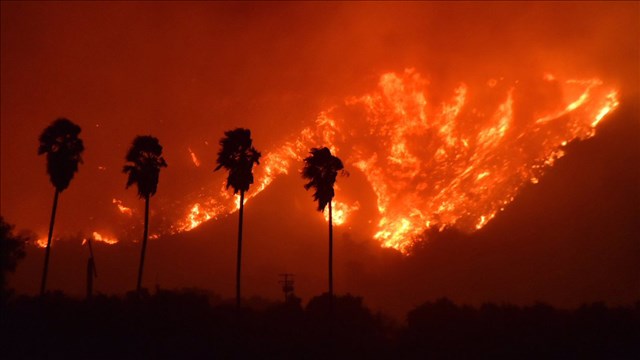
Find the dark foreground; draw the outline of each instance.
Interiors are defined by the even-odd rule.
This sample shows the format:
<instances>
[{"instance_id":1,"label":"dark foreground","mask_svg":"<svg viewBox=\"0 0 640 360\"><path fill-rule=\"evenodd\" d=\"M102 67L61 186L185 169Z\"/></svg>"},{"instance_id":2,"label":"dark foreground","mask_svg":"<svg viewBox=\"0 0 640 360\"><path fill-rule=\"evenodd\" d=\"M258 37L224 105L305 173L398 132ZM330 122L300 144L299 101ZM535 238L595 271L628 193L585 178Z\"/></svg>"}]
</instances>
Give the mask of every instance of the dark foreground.
<instances>
[{"instance_id":1,"label":"dark foreground","mask_svg":"<svg viewBox=\"0 0 640 360\"><path fill-rule=\"evenodd\" d=\"M195 291L160 291L140 298L131 294L125 298L97 296L90 301L71 299L59 293L48 294L45 298L19 297L2 303L1 326L1 350L3 359L24 358L141 359L170 358L325 359L339 358L432 359L502 358L521 359L640 359L640 302L631 308L608 308L601 304L587 305L575 310L558 310L543 304L527 307L488 304L477 308L456 305L445 299L423 304L408 313L406 324L399 325L380 314L374 314L363 305L361 298L348 295L335 298L331 317L328 295L312 298L304 308L296 298L286 303L253 302L252 307L236 311L234 306L226 304L213 305L206 294Z\"/></svg>"}]
</instances>

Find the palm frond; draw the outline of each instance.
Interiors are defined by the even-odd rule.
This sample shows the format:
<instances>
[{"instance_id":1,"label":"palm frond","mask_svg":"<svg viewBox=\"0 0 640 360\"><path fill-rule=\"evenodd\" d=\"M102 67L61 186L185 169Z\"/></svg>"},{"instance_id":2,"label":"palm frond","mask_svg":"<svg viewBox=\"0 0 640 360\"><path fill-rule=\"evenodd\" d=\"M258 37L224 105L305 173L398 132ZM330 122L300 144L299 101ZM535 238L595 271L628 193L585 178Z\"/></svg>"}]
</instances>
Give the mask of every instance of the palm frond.
<instances>
[{"instance_id":1,"label":"palm frond","mask_svg":"<svg viewBox=\"0 0 640 360\"><path fill-rule=\"evenodd\" d=\"M83 143L79 136L81 129L78 125L65 118L59 118L44 130L39 139L38 155L47 154L47 172L50 176L50 180L58 191L63 191L68 187L75 174L78 170L78 164L82 162L82 154L84 147Z\"/></svg>"},{"instance_id":2,"label":"palm frond","mask_svg":"<svg viewBox=\"0 0 640 360\"><path fill-rule=\"evenodd\" d=\"M162 148L158 139L152 136L137 136L134 140L126 156L127 163L123 168L123 172L128 174L128 179L126 184L126 188L136 184L138 189L138 195L142 198L146 198L156 193L159 180L159 175L161 167L167 167L167 163L162 156Z\"/></svg>"},{"instance_id":3,"label":"palm frond","mask_svg":"<svg viewBox=\"0 0 640 360\"><path fill-rule=\"evenodd\" d=\"M232 187L235 193L242 191L247 191L254 180L252 169L255 163L259 165L259 159L262 155L252 145L251 133L249 129L238 128L226 132L224 137L220 139L220 148L216 162L217 165L214 171L224 168L229 172L227 178L226 188Z\"/></svg>"},{"instance_id":4,"label":"palm frond","mask_svg":"<svg viewBox=\"0 0 640 360\"><path fill-rule=\"evenodd\" d=\"M309 180L304 186L305 190L315 189L313 196L314 200L318 202L318 211L323 211L335 195L334 186L338 173L344 169L342 161L338 158L332 155L328 148L324 147L322 148L312 148L310 152L311 155L304 159L304 166L302 170L302 178Z\"/></svg>"}]
</instances>

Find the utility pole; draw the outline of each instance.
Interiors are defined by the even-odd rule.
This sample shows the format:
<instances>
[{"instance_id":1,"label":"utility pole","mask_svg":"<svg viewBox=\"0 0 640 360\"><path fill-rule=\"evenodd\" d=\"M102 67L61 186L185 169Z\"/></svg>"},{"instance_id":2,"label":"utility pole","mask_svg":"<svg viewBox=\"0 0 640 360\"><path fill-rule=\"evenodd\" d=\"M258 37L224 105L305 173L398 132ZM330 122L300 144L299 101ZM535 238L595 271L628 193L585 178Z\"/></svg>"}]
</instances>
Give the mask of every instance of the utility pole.
<instances>
[{"instance_id":1,"label":"utility pole","mask_svg":"<svg viewBox=\"0 0 640 360\"><path fill-rule=\"evenodd\" d=\"M282 285L282 290L284 294L285 298L285 302L287 302L293 297L294 287L294 274L288 273L278 274L281 278L280 282L278 283Z\"/></svg>"},{"instance_id":2,"label":"utility pole","mask_svg":"<svg viewBox=\"0 0 640 360\"><path fill-rule=\"evenodd\" d=\"M91 240L93 239L88 237L87 242L90 254L87 265L87 284L86 295L87 299L91 299L93 294L93 279L98 276L97 273L97 269L95 264Z\"/></svg>"}]
</instances>

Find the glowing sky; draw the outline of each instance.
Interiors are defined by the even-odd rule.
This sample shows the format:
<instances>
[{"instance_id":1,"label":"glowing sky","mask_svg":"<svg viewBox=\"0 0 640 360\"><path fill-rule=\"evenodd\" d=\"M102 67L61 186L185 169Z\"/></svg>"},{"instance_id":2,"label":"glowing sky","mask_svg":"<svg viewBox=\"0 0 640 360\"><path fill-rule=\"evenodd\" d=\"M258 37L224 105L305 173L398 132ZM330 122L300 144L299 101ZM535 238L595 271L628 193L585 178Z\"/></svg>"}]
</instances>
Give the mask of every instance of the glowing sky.
<instances>
[{"instance_id":1,"label":"glowing sky","mask_svg":"<svg viewBox=\"0 0 640 360\"><path fill-rule=\"evenodd\" d=\"M189 214L203 221L207 216L191 214L195 203L199 212L229 205L220 193L225 174L212 172L219 140L225 130L240 126L251 128L255 146L265 154L273 154L291 144L296 151L285 174L273 179L271 199L291 198L292 209L282 209L258 196L248 201L248 217L253 211L273 217L259 220L269 225L256 231L272 241L286 234L267 230L277 224L299 235L307 225L291 222L282 213L293 210L294 218L321 219L297 175L296 157L305 156L296 146L307 128L317 132L332 126L317 126L323 115L338 124L334 146L347 162L350 177L337 179L344 206L355 209L341 230L364 243L386 240L379 207L391 206L386 221L398 224L454 223L458 219L468 228L486 224L501 202L512 197L532 178L544 184L544 175L524 170L553 155L562 141L586 137L613 89L621 104L638 102L638 3L483 3L270 3L157 3L2 3L1 106L1 213L8 221L42 236L46 234L53 191L45 171L44 158L36 156L37 136L53 119L64 115L80 125L85 146L84 164L60 200L55 236L71 238L98 234L107 240L117 238L122 254L140 238L143 206L133 190L124 190L125 176L121 173L125 152L134 136L147 133L159 137L169 166L161 172L158 194L152 199L152 233L190 227ZM513 97L517 134L499 146L524 153L511 167L505 166L505 152L487 148L482 166L461 177L474 154L453 155L471 138L473 150L491 145L500 130L500 110ZM385 129L384 104L375 105L377 94L408 97L413 102L424 92L429 123L406 129L412 135L400 134L397 119ZM450 190L405 192L410 186L419 187L419 182L405 183L412 161L428 162L436 158L440 147L448 151L443 161L412 168L429 177L426 183ZM579 99L590 84L569 81L600 81L590 92L591 99L570 119L562 118L563 129L547 121ZM461 192L450 181L468 182L470 178L490 182L465 195L468 202L451 202L452 212L438 210ZM469 98L456 121L445 122L443 103L453 107L462 88ZM309 292L319 292L325 268L308 272ZM376 168L391 188L393 199L381 200ZM395 76L405 90L385 93L385 76L391 87ZM429 138L430 131L441 132L431 146L414 151ZM412 151L402 151L397 141L399 135L410 142ZM198 232L216 239L222 225ZM389 164L371 160L385 149ZM214 290L226 293L226 282L211 282ZM201 270L196 265L180 274L186 278ZM522 119L541 120L537 131ZM129 285L104 287L107 291L120 291ZM205 249L214 252L218 243L212 240ZM309 237L321 245L323 233ZM74 286L52 279L62 289ZM263 166L256 169L263 178L268 170ZM528 145L515 141L523 133ZM285 159L272 155L272 165ZM446 132L446 124L462 128ZM288 268L302 267L291 259ZM420 110L410 103L409 112ZM283 180L291 187L276 186ZM325 145L309 141L301 145ZM396 160L398 169L388 168Z\"/></svg>"}]
</instances>

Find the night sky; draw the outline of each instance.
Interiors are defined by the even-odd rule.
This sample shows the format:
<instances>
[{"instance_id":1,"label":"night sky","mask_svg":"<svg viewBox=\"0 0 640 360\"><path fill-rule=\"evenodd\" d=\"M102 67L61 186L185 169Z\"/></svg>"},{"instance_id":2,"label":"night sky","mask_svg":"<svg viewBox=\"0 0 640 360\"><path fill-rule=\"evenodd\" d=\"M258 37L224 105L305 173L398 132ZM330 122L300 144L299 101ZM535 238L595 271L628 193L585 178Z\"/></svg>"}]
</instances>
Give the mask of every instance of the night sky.
<instances>
[{"instance_id":1,"label":"night sky","mask_svg":"<svg viewBox=\"0 0 640 360\"><path fill-rule=\"evenodd\" d=\"M228 297L233 295L237 214L224 214L190 231L171 231L195 203L220 192L226 174L213 171L219 140L225 131L241 126L251 129L255 146L266 155L297 139L306 127L314 128L320 113L332 111L341 118L337 156L343 157L350 176L339 177L337 199L358 207L335 231L335 292L362 294L369 305L397 315L425 300L445 295L459 302L478 303L486 301L529 303L539 300L570 307L592 300L626 305L640 299L640 58L640 4L633 2L507 3L122 3L2 3L1 55L1 212L4 219L37 238L46 237L53 193L43 158L37 155L38 135L57 117L67 117L81 126L85 161L60 200L51 255L49 288L80 296L83 292L87 252L81 240L95 232L119 240L114 246L96 242L97 292L122 293L133 289L138 262L144 206L133 189L125 189L124 156L136 134L159 137L169 167L161 171L158 193L151 200L151 233L160 235L148 243L144 285L150 288L200 287ZM598 124L596 136L569 136L563 157L544 169L535 185L520 179L512 200L477 232L443 219L444 232L432 231L409 255L381 246L375 236L380 215L376 190L369 176L356 166L358 153L387 147L387 143L354 135L362 114L350 104L357 97L377 92L384 74L419 74L429 90L428 103L447 103L460 82L466 83L479 111L495 113L510 91L499 84L516 84L514 107L517 115L547 113L572 101L554 96L545 85L526 93L534 79L550 73L560 79L599 79L602 88L615 89L619 105ZM296 294L307 299L326 290L327 228L298 172L303 164L292 157L289 169L245 205L244 295L279 299L278 273L296 273ZM37 293L44 250L31 244L10 283L20 293ZM430 208L433 197L420 194L394 207ZM532 147L503 147L491 153L520 160ZM525 138L554 138L557 127L525 134ZM509 174L508 162L494 163L494 170ZM423 133L414 146L430 150ZM119 212L114 200L131 209L131 216ZM399 175L385 177L389 187L397 186ZM564 120L593 117L579 111ZM499 101L482 92L494 86ZM470 119L461 133L475 129ZM481 200L464 203L475 210ZM474 192L494 194L492 187ZM430 174L428 166L415 175ZM431 161L423 154L416 161ZM512 195L498 190L495 196Z\"/></svg>"}]
</instances>

